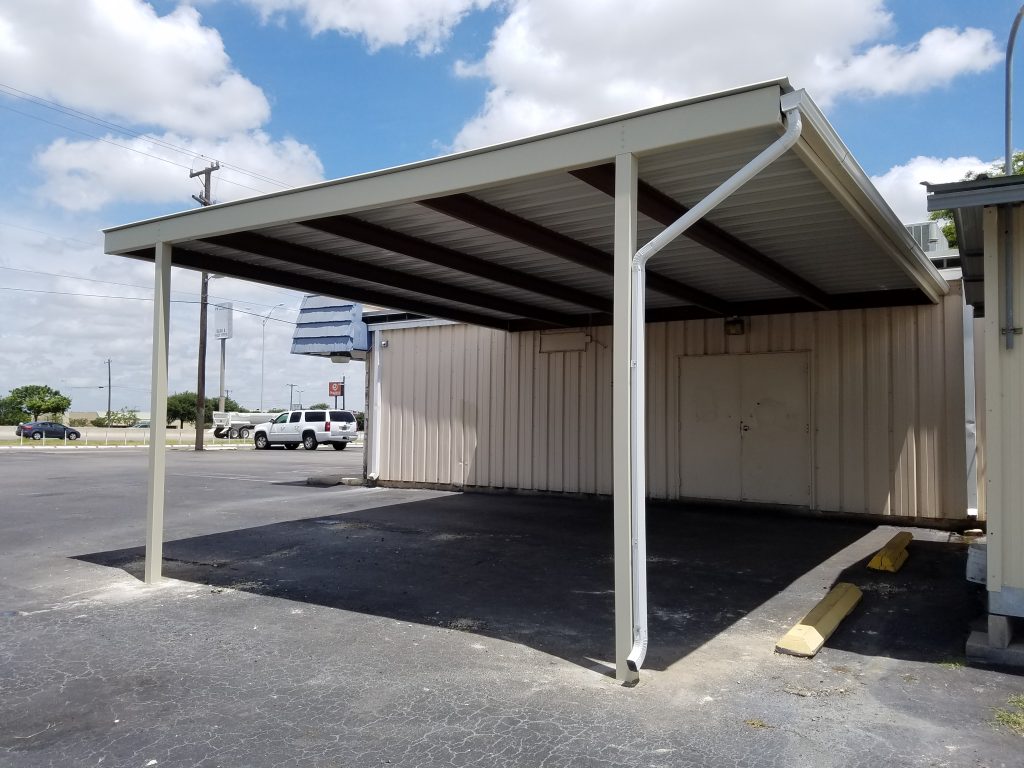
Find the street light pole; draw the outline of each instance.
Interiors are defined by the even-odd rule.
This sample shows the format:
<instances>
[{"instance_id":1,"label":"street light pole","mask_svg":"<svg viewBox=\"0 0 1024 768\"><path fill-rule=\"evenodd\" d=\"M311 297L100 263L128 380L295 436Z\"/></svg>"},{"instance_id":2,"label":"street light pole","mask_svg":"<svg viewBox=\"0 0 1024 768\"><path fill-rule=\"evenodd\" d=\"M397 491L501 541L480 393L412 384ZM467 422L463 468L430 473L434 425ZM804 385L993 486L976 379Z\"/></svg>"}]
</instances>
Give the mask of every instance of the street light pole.
<instances>
[{"instance_id":1,"label":"street light pole","mask_svg":"<svg viewBox=\"0 0 1024 768\"><path fill-rule=\"evenodd\" d=\"M269 311L262 321L261 338L261 366L260 389L260 412L263 412L264 404L264 366L265 344L265 331L266 325L272 314L276 309L284 306L284 303L280 303L269 310Z\"/></svg>"}]
</instances>

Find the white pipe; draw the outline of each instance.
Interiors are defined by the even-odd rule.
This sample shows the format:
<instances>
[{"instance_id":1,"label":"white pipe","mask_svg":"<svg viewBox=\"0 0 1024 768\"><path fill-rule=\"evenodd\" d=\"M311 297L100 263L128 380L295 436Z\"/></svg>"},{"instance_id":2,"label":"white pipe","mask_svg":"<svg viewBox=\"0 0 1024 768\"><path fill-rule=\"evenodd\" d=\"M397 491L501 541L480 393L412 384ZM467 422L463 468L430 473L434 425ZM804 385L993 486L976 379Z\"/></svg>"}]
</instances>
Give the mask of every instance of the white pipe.
<instances>
[{"instance_id":1,"label":"white pipe","mask_svg":"<svg viewBox=\"0 0 1024 768\"><path fill-rule=\"evenodd\" d=\"M1013 218L1011 206L1005 206L1006 223L1004 243L1005 321L1005 348L1011 351L1014 347L1014 337L1016 330L1014 326L1013 247ZM1015 39L1024 14L1024 5L1022 5L1013 22L1009 36L1005 57L1005 146L1004 169L1006 177L1013 175L1012 138L1012 64Z\"/></svg>"},{"instance_id":2,"label":"white pipe","mask_svg":"<svg viewBox=\"0 0 1024 768\"><path fill-rule=\"evenodd\" d=\"M782 106L785 114L786 130L779 138L677 220L637 251L631 263L633 298L631 305L631 420L630 444L632 485L632 523L633 647L627 659L629 670L638 671L644 660L648 648L646 546L646 451L645 367L646 361L645 338L645 298L646 264L652 257L791 148L800 137L802 123L799 108L802 92L783 95Z\"/></svg>"},{"instance_id":3,"label":"white pipe","mask_svg":"<svg viewBox=\"0 0 1024 768\"><path fill-rule=\"evenodd\" d=\"M372 357L372 377L371 384L372 406L369 410L369 423L363 426L369 436L370 459L367 475L368 480L376 481L380 475L381 437L381 378L382 330L373 330Z\"/></svg>"}]
</instances>

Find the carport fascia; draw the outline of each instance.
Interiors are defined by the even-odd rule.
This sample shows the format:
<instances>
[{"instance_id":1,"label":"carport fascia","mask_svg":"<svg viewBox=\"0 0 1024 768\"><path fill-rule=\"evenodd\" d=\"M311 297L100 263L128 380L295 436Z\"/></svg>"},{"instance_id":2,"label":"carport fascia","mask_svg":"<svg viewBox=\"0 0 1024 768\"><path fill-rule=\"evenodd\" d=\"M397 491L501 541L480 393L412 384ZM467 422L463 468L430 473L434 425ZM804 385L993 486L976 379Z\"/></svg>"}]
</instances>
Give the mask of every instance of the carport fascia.
<instances>
[{"instance_id":1,"label":"carport fascia","mask_svg":"<svg viewBox=\"0 0 1024 768\"><path fill-rule=\"evenodd\" d=\"M783 134L783 99L789 99L786 108L798 111L806 127L793 150L879 247L900 266L924 301L935 301L948 288L877 194L816 107L784 81L776 81L481 150L252 199L169 216L106 230L107 253L154 260L156 266L152 376L152 432L146 547L146 582L159 580L163 537L164 476L170 267L174 250L179 250L181 266L233 275L231 259L209 257L210 266L202 267L203 256L180 245L223 237L247 236L267 228L469 192L505 182L614 163L614 324L613 464L615 515L616 671L620 681L636 679L628 659L646 617L633 609L645 599L641 558L633 556L643 534L643 486L636 478L644 467L633 437L642 421L642 399L634 399L631 378L637 367L637 356L629 341L638 211L637 159L656 150L729 134L768 129ZM261 281L312 292L330 293L330 287L313 277L282 282L270 274ZM239 262L234 276L262 279ZM449 318L473 323L472 313L451 311ZM423 307L410 300L402 308L421 312ZM883 297L881 302L902 303L894 297Z\"/></svg>"}]
</instances>

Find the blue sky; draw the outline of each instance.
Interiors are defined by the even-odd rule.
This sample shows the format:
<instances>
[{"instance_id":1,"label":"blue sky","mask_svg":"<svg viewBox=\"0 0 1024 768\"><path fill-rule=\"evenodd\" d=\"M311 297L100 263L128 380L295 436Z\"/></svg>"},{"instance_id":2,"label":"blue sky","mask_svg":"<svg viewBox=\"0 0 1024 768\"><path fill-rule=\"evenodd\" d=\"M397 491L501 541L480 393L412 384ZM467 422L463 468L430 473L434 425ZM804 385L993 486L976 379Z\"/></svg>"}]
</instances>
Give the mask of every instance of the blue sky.
<instances>
[{"instance_id":1,"label":"blue sky","mask_svg":"<svg viewBox=\"0 0 1024 768\"><path fill-rule=\"evenodd\" d=\"M214 198L225 200L300 184L391 166L782 75L809 91L901 218L908 222L925 215L920 180L946 181L1000 157L1002 151L1003 47L1018 4L1001 0L843 0L778 0L772 3L688 0L543 0L198 0L190 5L166 0L9 0L0 5L0 169L5 179L0 230L0 394L23 383L46 383L71 393L76 410L105 408L105 358L114 359L114 405L148 410L150 266L103 255L99 228L193 207L188 171L211 157L234 166L215 175ZM287 405L287 382L299 382L308 393L326 392L327 381L363 372L288 355L291 327L301 296L287 291L221 279L211 290L250 314L236 316L236 338L229 342L228 388L245 406L259 407L262 315L282 303L266 326L265 407ZM172 391L194 388L198 279L191 273L175 271L170 371ZM215 346L210 346L211 391L217 390ZM1024 131L1023 102L1016 133ZM326 397L305 393L307 403Z\"/></svg>"}]
</instances>

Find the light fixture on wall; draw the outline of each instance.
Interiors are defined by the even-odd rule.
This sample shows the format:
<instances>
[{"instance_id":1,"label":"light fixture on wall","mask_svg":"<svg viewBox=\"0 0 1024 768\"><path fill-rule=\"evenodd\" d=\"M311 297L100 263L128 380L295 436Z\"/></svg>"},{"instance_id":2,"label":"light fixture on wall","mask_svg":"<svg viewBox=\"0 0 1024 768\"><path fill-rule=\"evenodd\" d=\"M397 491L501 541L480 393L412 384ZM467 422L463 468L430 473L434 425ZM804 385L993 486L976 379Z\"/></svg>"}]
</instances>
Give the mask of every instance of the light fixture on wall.
<instances>
[{"instance_id":1,"label":"light fixture on wall","mask_svg":"<svg viewBox=\"0 0 1024 768\"><path fill-rule=\"evenodd\" d=\"M734 336L745 335L745 322L743 318L738 316L725 318L724 325L724 330L726 335Z\"/></svg>"}]
</instances>

